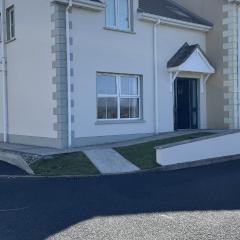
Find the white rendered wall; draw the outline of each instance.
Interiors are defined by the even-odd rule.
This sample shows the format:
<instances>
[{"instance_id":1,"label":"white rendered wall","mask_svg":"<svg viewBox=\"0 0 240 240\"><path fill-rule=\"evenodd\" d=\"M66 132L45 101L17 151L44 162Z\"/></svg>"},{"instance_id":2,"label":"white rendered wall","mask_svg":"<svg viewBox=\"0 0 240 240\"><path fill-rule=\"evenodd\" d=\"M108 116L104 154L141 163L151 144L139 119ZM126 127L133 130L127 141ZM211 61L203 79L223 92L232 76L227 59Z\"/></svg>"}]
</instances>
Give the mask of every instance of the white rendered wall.
<instances>
[{"instance_id":1,"label":"white rendered wall","mask_svg":"<svg viewBox=\"0 0 240 240\"><path fill-rule=\"evenodd\" d=\"M73 29L71 35L73 38L73 44L72 48L73 56L73 61L72 66L74 70L74 75L72 79L74 90L72 97L74 101L73 113L74 117L73 129L75 138L116 135L154 133L154 87L153 42L153 24L144 22L137 19L137 1L134 1L134 34L107 30L104 29L105 23L105 12L96 13L78 9L74 9L71 17L73 24ZM143 76L143 123L130 123L106 124L102 125L96 124L97 120L96 115L96 72L106 72L132 74L138 74ZM158 26L158 50L159 62L158 66L159 78L159 124L161 132L173 131L173 94L169 90L169 77L166 66L167 62L186 41L190 44L200 44L203 49L205 49L205 34L201 32L165 26Z\"/></svg>"},{"instance_id":2,"label":"white rendered wall","mask_svg":"<svg viewBox=\"0 0 240 240\"><path fill-rule=\"evenodd\" d=\"M73 29L72 33L73 39L73 46L74 62L73 60L74 75L73 79L74 89L73 97L74 103L74 107L73 111L74 117L74 122L73 126L76 138L87 137L131 134L152 133L154 130L154 93L153 70L153 44L152 25L137 21L134 22L134 29L136 34L106 30L104 29L105 25L105 12L95 13L78 9L74 9L72 15ZM97 118L96 114L97 110L96 101L96 72L110 72L115 73L138 74L143 76L143 89L144 94L143 99L144 123L139 123L108 124L96 125ZM134 1L135 5L134 11L136 15L137 1Z\"/></svg>"},{"instance_id":3,"label":"white rendered wall","mask_svg":"<svg viewBox=\"0 0 240 240\"><path fill-rule=\"evenodd\" d=\"M9 134L14 135L56 138L56 133L53 129L53 125L56 120L53 114L53 109L56 104L53 100L52 94L56 91L55 87L52 83L53 72L52 67L52 60L51 48L52 44L51 33L51 13L50 2L45 0L6 0L6 7L14 4L15 14L15 22L16 40L11 42L7 43L8 77L8 104L9 126ZM2 132L2 106L0 106L0 132ZM2 94L2 89L0 92Z\"/></svg>"},{"instance_id":4,"label":"white rendered wall","mask_svg":"<svg viewBox=\"0 0 240 240\"><path fill-rule=\"evenodd\" d=\"M236 155L240 154L240 132L231 134L200 140L194 141L189 143L181 144L164 148L160 148L156 150L157 158L157 162L163 166L175 164L195 161L221 157L228 156Z\"/></svg>"}]
</instances>

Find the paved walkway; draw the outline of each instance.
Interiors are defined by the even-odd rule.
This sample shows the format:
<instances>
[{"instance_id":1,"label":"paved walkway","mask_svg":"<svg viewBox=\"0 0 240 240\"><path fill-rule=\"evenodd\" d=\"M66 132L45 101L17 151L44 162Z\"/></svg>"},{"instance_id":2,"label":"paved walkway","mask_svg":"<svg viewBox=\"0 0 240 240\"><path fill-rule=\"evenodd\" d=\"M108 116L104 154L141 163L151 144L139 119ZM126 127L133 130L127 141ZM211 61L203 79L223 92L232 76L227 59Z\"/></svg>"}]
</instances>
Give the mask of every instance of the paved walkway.
<instances>
[{"instance_id":1,"label":"paved walkway","mask_svg":"<svg viewBox=\"0 0 240 240\"><path fill-rule=\"evenodd\" d=\"M106 174L124 173L136 171L140 169L134 165L127 160L114 150L110 148L106 148L108 149L94 149L84 150L84 152L91 161L101 173Z\"/></svg>"}]
</instances>

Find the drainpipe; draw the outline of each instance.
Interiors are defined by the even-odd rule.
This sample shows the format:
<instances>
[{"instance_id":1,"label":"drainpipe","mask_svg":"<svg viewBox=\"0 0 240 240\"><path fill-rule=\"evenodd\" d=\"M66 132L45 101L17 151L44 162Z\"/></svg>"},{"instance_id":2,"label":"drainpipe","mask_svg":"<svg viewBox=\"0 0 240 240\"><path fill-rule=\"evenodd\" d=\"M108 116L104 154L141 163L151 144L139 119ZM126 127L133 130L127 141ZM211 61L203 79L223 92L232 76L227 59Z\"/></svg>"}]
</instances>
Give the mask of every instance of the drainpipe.
<instances>
[{"instance_id":1,"label":"drainpipe","mask_svg":"<svg viewBox=\"0 0 240 240\"><path fill-rule=\"evenodd\" d=\"M158 63L157 46L157 30L158 24L159 26L161 22L159 19L155 24L154 22L153 31L153 36L154 54L154 79L155 97L155 134L158 134L159 132L159 115L158 98Z\"/></svg>"},{"instance_id":2,"label":"drainpipe","mask_svg":"<svg viewBox=\"0 0 240 240\"><path fill-rule=\"evenodd\" d=\"M70 29L69 25L70 21L70 12L72 8L73 2L72 4L72 0L69 0L68 7L67 5L66 12L66 45L67 63L67 88L68 114L68 147L71 147L72 145L72 131L71 106L71 68L70 49Z\"/></svg>"},{"instance_id":3,"label":"drainpipe","mask_svg":"<svg viewBox=\"0 0 240 240\"><path fill-rule=\"evenodd\" d=\"M6 37L6 30L5 11L5 0L2 0L2 4L1 25L2 45L1 43L2 57L1 61L2 65L2 79L3 83L2 85L3 87L2 92L3 96L2 100L3 116L3 140L5 144L8 140L8 112L7 93L7 62L6 47L5 43Z\"/></svg>"},{"instance_id":4,"label":"drainpipe","mask_svg":"<svg viewBox=\"0 0 240 240\"><path fill-rule=\"evenodd\" d=\"M237 57L238 65L237 63L238 68L237 70L238 74L237 85L237 107L238 113L237 117L238 123L237 122L238 128L239 130L240 128L240 46L239 42L240 38L240 30L239 32L240 24L240 13L239 4L237 7L237 31L238 39L237 43L238 51Z\"/></svg>"}]
</instances>

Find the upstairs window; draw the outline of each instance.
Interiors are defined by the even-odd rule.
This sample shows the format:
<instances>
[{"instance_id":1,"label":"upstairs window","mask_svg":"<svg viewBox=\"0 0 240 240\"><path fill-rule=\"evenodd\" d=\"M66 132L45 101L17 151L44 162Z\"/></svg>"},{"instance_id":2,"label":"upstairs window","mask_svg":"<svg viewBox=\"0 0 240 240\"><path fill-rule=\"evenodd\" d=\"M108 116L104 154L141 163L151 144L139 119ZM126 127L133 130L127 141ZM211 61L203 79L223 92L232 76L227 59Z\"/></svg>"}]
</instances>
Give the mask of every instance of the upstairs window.
<instances>
[{"instance_id":1,"label":"upstairs window","mask_svg":"<svg viewBox=\"0 0 240 240\"><path fill-rule=\"evenodd\" d=\"M131 29L131 10L130 12L131 7L130 0L106 0L106 26L110 28L113 28L121 30L130 31Z\"/></svg>"},{"instance_id":2,"label":"upstairs window","mask_svg":"<svg viewBox=\"0 0 240 240\"><path fill-rule=\"evenodd\" d=\"M6 13L6 20L7 36L7 41L10 41L14 39L15 37L15 21L14 6L10 6L12 7L7 8Z\"/></svg>"}]
</instances>

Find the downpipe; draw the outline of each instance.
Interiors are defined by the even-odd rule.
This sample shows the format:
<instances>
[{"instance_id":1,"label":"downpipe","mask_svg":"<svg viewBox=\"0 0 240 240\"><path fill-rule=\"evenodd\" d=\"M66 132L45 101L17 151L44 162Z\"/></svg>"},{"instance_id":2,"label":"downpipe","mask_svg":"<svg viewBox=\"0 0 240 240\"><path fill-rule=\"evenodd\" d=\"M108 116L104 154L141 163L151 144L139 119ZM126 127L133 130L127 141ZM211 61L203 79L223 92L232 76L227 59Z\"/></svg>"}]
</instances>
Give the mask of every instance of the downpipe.
<instances>
[{"instance_id":1,"label":"downpipe","mask_svg":"<svg viewBox=\"0 0 240 240\"><path fill-rule=\"evenodd\" d=\"M70 21L70 12L72 8L73 4L72 0L69 0L68 7L67 5L66 12L66 44L67 62L67 85L68 111L68 147L70 148L72 145L72 121L71 117L72 113L71 108L71 68L70 49L70 29L69 25Z\"/></svg>"},{"instance_id":2,"label":"downpipe","mask_svg":"<svg viewBox=\"0 0 240 240\"><path fill-rule=\"evenodd\" d=\"M153 37L154 55L154 82L155 94L154 92L155 100L155 134L158 134L159 132L159 113L158 96L158 62L157 49L158 51L157 44L157 30L158 24L159 26L161 22L159 19L155 24L154 22L153 31Z\"/></svg>"},{"instance_id":3,"label":"downpipe","mask_svg":"<svg viewBox=\"0 0 240 240\"><path fill-rule=\"evenodd\" d=\"M240 5L238 5L237 8L237 26L238 24L237 31L238 40L237 42L238 46L237 44L238 51L237 58L237 75L238 73L237 80L237 109L238 113L237 118L238 122L237 125L239 130L240 128L240 46L239 42L240 36L240 29L239 31L240 25Z\"/></svg>"},{"instance_id":4,"label":"downpipe","mask_svg":"<svg viewBox=\"0 0 240 240\"><path fill-rule=\"evenodd\" d=\"M2 87L3 85L2 94L2 99L3 117L3 139L4 143L7 143L8 141L8 107L7 84L7 63L6 44L6 26L5 7L5 0L2 0L2 4L1 25L2 45L1 43L2 57L1 61L2 67Z\"/></svg>"}]
</instances>

